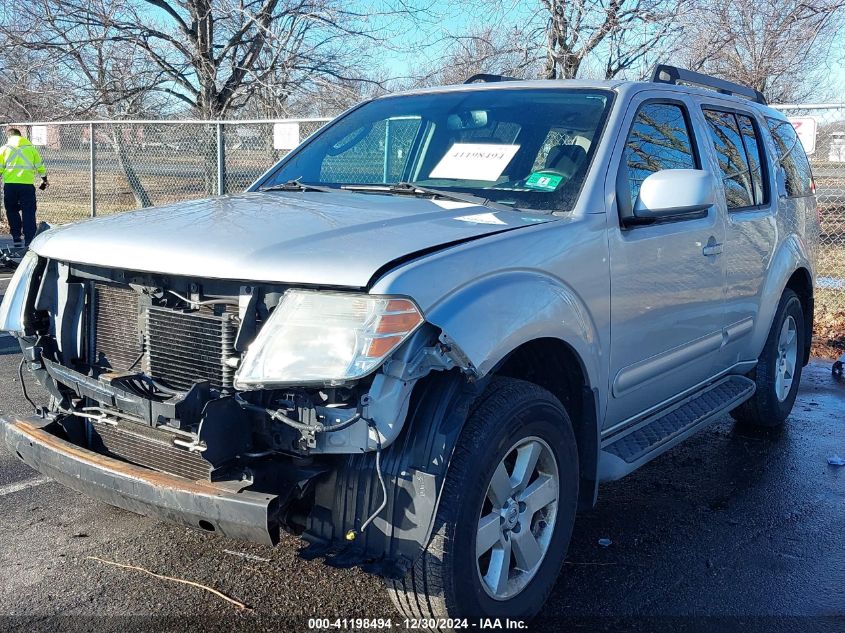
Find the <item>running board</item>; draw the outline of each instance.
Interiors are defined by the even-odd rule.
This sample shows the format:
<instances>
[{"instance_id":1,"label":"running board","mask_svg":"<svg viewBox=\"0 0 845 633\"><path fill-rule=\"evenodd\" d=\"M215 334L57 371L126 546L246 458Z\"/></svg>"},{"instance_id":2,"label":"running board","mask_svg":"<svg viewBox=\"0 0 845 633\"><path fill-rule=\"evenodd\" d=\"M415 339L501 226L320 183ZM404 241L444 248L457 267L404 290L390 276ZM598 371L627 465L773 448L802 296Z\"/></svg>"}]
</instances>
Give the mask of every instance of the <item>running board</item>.
<instances>
[{"instance_id":1,"label":"running board","mask_svg":"<svg viewBox=\"0 0 845 633\"><path fill-rule=\"evenodd\" d=\"M700 430L751 397L755 390L755 383L744 376L733 375L725 377L654 415L611 436L602 441L599 463L599 481L611 481L623 477Z\"/></svg>"}]
</instances>

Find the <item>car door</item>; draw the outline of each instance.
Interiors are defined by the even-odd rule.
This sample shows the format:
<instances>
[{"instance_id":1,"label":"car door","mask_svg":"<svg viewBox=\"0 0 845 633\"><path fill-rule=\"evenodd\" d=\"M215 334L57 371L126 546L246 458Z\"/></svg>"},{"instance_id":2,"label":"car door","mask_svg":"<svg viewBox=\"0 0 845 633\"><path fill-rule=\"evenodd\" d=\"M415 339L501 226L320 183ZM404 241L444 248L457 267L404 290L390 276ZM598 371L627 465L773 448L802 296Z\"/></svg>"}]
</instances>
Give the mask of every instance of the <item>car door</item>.
<instances>
[{"instance_id":1,"label":"car door","mask_svg":"<svg viewBox=\"0 0 845 633\"><path fill-rule=\"evenodd\" d=\"M646 224L626 224L622 219L624 207L634 204L644 178L662 169L700 169L707 164L699 152L700 141L693 125L695 101L683 94L646 91L632 101L611 161L608 179L615 210L608 214L611 281L611 305L610 386L604 430L620 426L719 373L724 365L720 352L724 319L725 265L721 250L725 234L724 218L715 205L702 212Z\"/></svg>"},{"instance_id":2,"label":"car door","mask_svg":"<svg viewBox=\"0 0 845 633\"><path fill-rule=\"evenodd\" d=\"M751 340L759 314L766 275L778 237L778 230L776 218L777 204L772 193L774 183L761 129L764 123L747 110L736 107L734 103L708 99L701 107L709 138L706 144L716 173L723 185L716 201L726 218L726 231L724 253L726 272L726 329L724 354L729 365L755 359L758 352L751 349Z\"/></svg>"}]
</instances>

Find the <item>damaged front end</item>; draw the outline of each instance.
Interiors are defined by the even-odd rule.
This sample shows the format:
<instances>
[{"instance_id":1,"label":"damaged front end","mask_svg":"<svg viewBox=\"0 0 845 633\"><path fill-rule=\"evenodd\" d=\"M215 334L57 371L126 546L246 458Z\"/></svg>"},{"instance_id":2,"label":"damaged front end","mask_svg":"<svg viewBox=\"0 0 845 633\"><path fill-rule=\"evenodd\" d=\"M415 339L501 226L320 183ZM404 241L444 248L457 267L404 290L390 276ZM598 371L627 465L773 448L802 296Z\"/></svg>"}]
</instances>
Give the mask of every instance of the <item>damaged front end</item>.
<instances>
[{"instance_id":1,"label":"damaged front end","mask_svg":"<svg viewBox=\"0 0 845 633\"><path fill-rule=\"evenodd\" d=\"M445 343L409 298L296 289L280 284L258 284L130 272L47 260L30 253L21 264L0 311L0 327L17 335L30 371L51 395L51 405L27 420L4 420L4 442L29 465L72 487L127 509L230 536L275 544L282 529L303 535L313 543L312 552L343 549L345 560L375 563L374 571L399 576L427 540L436 501L463 405L478 390L470 378L473 370L455 347ZM409 415L414 388L434 371L448 388Z\"/></svg>"}]
</instances>

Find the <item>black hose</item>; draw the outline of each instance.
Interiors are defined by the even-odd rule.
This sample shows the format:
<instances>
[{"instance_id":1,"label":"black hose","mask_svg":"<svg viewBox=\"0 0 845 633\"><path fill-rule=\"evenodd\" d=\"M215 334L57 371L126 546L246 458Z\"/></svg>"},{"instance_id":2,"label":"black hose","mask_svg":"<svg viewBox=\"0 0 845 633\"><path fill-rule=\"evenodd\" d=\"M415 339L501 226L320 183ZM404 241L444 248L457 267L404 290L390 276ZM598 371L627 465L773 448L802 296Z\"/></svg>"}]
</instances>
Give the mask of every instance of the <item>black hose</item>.
<instances>
[{"instance_id":1,"label":"black hose","mask_svg":"<svg viewBox=\"0 0 845 633\"><path fill-rule=\"evenodd\" d=\"M129 371L135 368L139 362L140 362L144 355L145 351L142 350L140 354L138 356L133 362L127 369L126 371Z\"/></svg>"},{"instance_id":2,"label":"black hose","mask_svg":"<svg viewBox=\"0 0 845 633\"><path fill-rule=\"evenodd\" d=\"M376 471L382 494L382 501L378 508L371 514L367 520L363 523L358 532L362 534L365 530L385 508L388 500L387 495L387 490L381 467L381 460L382 446L379 431L374 421L367 419L368 426L375 431L376 441L376 452L375 463Z\"/></svg>"},{"instance_id":3,"label":"black hose","mask_svg":"<svg viewBox=\"0 0 845 633\"><path fill-rule=\"evenodd\" d=\"M23 368L25 361L22 357L18 370L22 393L23 396L30 405L32 406L36 413L38 413L39 409L34 402L29 396L26 389L23 372Z\"/></svg>"}]
</instances>

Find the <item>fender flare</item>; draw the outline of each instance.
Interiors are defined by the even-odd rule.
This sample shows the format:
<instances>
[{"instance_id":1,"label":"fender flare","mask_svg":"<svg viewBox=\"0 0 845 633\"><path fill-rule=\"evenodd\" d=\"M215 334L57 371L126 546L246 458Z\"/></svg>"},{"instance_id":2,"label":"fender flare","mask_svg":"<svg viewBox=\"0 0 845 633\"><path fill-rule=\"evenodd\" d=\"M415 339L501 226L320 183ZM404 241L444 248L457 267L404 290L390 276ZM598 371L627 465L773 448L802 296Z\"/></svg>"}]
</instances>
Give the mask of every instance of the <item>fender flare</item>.
<instances>
[{"instance_id":1,"label":"fender flare","mask_svg":"<svg viewBox=\"0 0 845 633\"><path fill-rule=\"evenodd\" d=\"M456 345L471 364L477 376L486 376L509 354L523 344L537 339L550 338L562 340L569 345L581 360L588 383L597 386L601 372L601 342L599 332L590 312L575 290L560 280L536 270L513 269L485 277L459 289L427 310L426 319L440 329L448 340ZM488 318L495 313L496 319Z\"/></svg>"},{"instance_id":2,"label":"fender flare","mask_svg":"<svg viewBox=\"0 0 845 633\"><path fill-rule=\"evenodd\" d=\"M750 347L754 351L754 360L761 354L773 322L781 298L792 275L800 269L806 270L813 281L813 268L801 242L792 234L781 245L773 257L761 295L760 308Z\"/></svg>"}]
</instances>

